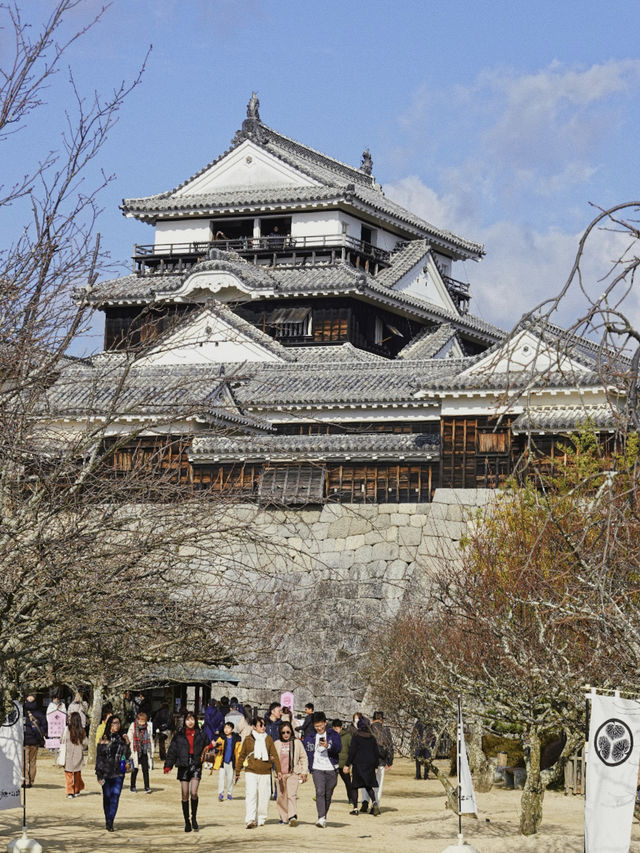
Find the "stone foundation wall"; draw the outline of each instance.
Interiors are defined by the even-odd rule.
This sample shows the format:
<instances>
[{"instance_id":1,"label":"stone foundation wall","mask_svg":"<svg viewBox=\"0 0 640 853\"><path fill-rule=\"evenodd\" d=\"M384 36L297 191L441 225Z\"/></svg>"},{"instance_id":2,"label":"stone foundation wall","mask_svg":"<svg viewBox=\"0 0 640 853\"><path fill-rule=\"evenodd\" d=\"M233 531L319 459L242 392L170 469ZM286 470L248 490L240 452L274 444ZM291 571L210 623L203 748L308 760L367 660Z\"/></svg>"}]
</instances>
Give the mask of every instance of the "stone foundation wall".
<instances>
[{"instance_id":1,"label":"stone foundation wall","mask_svg":"<svg viewBox=\"0 0 640 853\"><path fill-rule=\"evenodd\" d=\"M460 540L474 511L487 503L496 492L489 490L463 490L439 489L430 504L327 505L319 509L263 511L256 518L256 529L271 543L266 553L257 558L256 570L267 569L286 579L290 604L289 626L275 638L277 650L234 667L241 680L237 688L228 688L242 700L263 708L287 689L295 693L297 711L309 700L329 715L350 715L363 704L369 712L365 674L369 633L385 618L398 612L410 587L431 572L440 559L456 559Z\"/></svg>"}]
</instances>

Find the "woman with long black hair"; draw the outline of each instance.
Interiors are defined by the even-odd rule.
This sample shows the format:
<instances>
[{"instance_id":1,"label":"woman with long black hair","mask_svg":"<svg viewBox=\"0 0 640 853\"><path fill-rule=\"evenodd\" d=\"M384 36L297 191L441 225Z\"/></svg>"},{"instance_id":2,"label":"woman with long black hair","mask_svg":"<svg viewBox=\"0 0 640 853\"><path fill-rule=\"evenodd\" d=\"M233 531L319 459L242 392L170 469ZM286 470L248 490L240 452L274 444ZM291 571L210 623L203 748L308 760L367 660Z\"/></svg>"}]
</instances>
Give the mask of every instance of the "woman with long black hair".
<instances>
[{"instance_id":1,"label":"woman with long black hair","mask_svg":"<svg viewBox=\"0 0 640 853\"><path fill-rule=\"evenodd\" d=\"M200 729L194 712L187 711L184 718L184 726L176 734L170 744L164 766L164 773L168 774L175 765L178 769L177 777L181 784L182 808L185 825L185 832L198 831L199 827L197 820L198 798L198 788L202 773L202 762L201 757L204 749L208 746L212 745L207 735ZM189 796L191 800L191 820L189 816Z\"/></svg>"},{"instance_id":2,"label":"woman with long black hair","mask_svg":"<svg viewBox=\"0 0 640 853\"><path fill-rule=\"evenodd\" d=\"M352 772L351 780L352 790L352 815L358 815L358 792L361 787L366 790L373 805L371 812L375 817L380 814L377 793L378 782L376 776L376 770L379 759L378 745L370 727L370 721L360 714L356 729L352 736L348 752L347 763L344 767L344 773Z\"/></svg>"},{"instance_id":3,"label":"woman with long black hair","mask_svg":"<svg viewBox=\"0 0 640 853\"><path fill-rule=\"evenodd\" d=\"M58 761L64 767L67 798L71 799L78 796L85 786L81 774L81 770L84 765L84 751L88 743L81 716L78 712L72 712L69 716L68 722L61 739L61 754Z\"/></svg>"},{"instance_id":4,"label":"woman with long black hair","mask_svg":"<svg viewBox=\"0 0 640 853\"><path fill-rule=\"evenodd\" d=\"M103 807L107 831L114 831L114 823L126 770L126 761L130 754L130 747L126 738L121 731L121 718L117 715L112 715L106 720L103 736L98 744L97 749L95 770L98 781L102 788L103 798Z\"/></svg>"}]
</instances>

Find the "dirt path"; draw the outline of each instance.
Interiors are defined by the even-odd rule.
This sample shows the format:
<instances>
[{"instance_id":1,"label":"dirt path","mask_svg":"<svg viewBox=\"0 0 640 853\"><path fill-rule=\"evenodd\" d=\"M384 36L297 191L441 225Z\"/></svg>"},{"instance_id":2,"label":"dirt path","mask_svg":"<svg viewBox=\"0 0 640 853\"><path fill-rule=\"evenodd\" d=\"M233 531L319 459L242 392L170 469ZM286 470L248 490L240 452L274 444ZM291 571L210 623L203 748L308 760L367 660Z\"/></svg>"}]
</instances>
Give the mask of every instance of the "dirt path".
<instances>
[{"instance_id":1,"label":"dirt path","mask_svg":"<svg viewBox=\"0 0 640 853\"><path fill-rule=\"evenodd\" d=\"M134 853L160 853L187 849L212 851L212 844L226 852L251 850L255 853L304 853L329 849L334 853L387 853L396 849L408 853L438 853L457 840L457 819L444 809L444 795L437 781L418 781L413 778L413 764L400 760L385 779L381 816L349 816L342 782L337 789L326 830L316 828L312 782L300 787L299 809L300 825L295 828L279 825L275 803L271 803L266 827L248 832L244 826L244 784L241 779L233 802L217 802L217 777L206 774L200 788L199 833L184 834L175 771L167 778L159 768L151 772L152 795L132 794L124 788L113 834L105 832L100 789L91 770L85 773L86 790L76 799L65 799L63 772L54 767L49 754L40 753L36 786L29 791L29 834L40 842L46 852L93 853L122 850ZM583 799L550 792L545 797L545 816L540 835L526 839L518 835L519 792L496 789L489 794L479 794L480 820L464 820L465 837L482 853L504 853L516 849L546 853L580 853L583 849L582 827ZM19 835L21 811L0 811L0 849L5 849L7 841ZM640 827L634 823L632 853L640 853Z\"/></svg>"}]
</instances>

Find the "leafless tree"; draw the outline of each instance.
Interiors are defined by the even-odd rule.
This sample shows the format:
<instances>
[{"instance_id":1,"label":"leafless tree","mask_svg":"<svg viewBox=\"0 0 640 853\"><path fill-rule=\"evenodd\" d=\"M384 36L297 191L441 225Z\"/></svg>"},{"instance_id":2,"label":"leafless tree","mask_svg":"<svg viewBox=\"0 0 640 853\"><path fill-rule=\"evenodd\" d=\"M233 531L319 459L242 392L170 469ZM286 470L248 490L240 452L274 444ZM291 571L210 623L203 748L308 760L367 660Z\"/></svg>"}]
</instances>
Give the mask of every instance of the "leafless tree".
<instances>
[{"instance_id":1,"label":"leafless tree","mask_svg":"<svg viewBox=\"0 0 640 853\"><path fill-rule=\"evenodd\" d=\"M25 163L20 180L2 189L0 212L15 211L15 239L0 251L0 688L3 698L23 693L24 688L63 682L92 684L97 708L104 688L121 686L163 660L226 664L274 637L284 584L258 568L269 561L250 558L272 547L255 524L255 510L239 508L232 494L224 498L192 488L184 458L187 436L173 434L172 423L207 417L212 428L225 428L224 411L209 402L215 388L198 398L183 375L148 383L135 370L138 352L116 353L97 362L67 357L66 350L87 324L87 308L71 299L76 288L91 285L106 266L96 229L100 192L111 179L103 175L90 187L93 166L127 96L141 82L141 73L133 82L120 84L105 100L97 94L85 99L70 72L67 126L57 148L37 164ZM104 9L65 39L69 13L83 5L77 0L58 0L49 18L35 31L14 2L0 8L4 26L14 35L14 52L0 70L0 142L7 145L26 132L70 46L100 22Z\"/></svg>"},{"instance_id":2,"label":"leafless tree","mask_svg":"<svg viewBox=\"0 0 640 853\"><path fill-rule=\"evenodd\" d=\"M437 713L437 706L452 713L456 693L464 696L465 708L489 730L512 733L523 741L527 776L521 803L521 832L535 834L542 818L544 790L561 772L564 762L584 737L584 683L596 683L602 687L637 688L639 621L637 603L640 575L637 514L635 508L637 442L631 442L612 459L587 430L567 448L567 461L552 472L539 470L535 478L498 496L481 517L473 519L459 560L444 559L424 590L417 590L406 602L402 615L386 628L384 662L379 665L378 685L404 694L411 707ZM565 741L558 761L548 770L540 766L543 739L562 732Z\"/></svg>"}]
</instances>

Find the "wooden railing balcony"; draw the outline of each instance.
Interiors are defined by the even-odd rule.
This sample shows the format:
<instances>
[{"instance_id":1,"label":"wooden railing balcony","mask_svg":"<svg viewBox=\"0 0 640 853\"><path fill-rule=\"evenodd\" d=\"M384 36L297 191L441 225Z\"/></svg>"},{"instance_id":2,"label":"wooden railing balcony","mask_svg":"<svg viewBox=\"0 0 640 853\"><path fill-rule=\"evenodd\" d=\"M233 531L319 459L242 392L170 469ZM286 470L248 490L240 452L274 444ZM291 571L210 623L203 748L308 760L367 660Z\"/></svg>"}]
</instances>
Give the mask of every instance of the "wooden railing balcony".
<instances>
[{"instance_id":1,"label":"wooden railing balcony","mask_svg":"<svg viewBox=\"0 0 640 853\"><path fill-rule=\"evenodd\" d=\"M448 276L444 275L442 277L448 292L461 312L465 314L468 309L470 298L470 289L469 284L452 278Z\"/></svg>"},{"instance_id":2,"label":"wooden railing balcony","mask_svg":"<svg viewBox=\"0 0 640 853\"><path fill-rule=\"evenodd\" d=\"M257 265L299 267L331 264L340 261L346 261L357 267L361 267L373 274L390 263L390 252L348 235L335 235L310 235L306 236L272 235L261 237L245 237L178 243L135 245L133 255L134 271L141 275L159 274L182 271L199 262L215 256L215 250L234 252Z\"/></svg>"}]
</instances>

